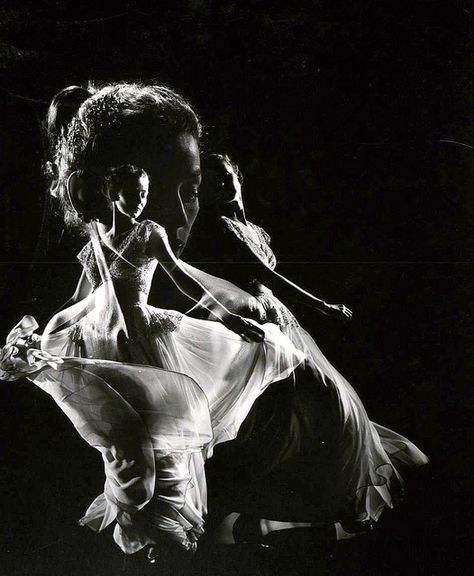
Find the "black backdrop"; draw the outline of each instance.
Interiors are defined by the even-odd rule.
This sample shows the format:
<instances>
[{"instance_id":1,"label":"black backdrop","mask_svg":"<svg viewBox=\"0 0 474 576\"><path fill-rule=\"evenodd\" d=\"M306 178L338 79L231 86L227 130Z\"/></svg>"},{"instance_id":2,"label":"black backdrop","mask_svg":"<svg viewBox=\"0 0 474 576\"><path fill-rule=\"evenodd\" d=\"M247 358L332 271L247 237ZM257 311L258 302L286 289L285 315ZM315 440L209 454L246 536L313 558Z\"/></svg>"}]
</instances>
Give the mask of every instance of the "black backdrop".
<instances>
[{"instance_id":1,"label":"black backdrop","mask_svg":"<svg viewBox=\"0 0 474 576\"><path fill-rule=\"evenodd\" d=\"M97 2L2 2L0 10L1 234L2 339L23 312L45 317L72 293L79 270L73 259L81 240L59 235L58 221L51 215L41 231L45 193L42 172L44 149L40 128L51 95L66 85L95 81L154 79L168 83L186 95L198 109L205 125L204 148L228 152L238 161L245 176L245 198L249 215L271 233L282 272L329 301L342 301L354 309L354 321L346 327L301 310L301 322L314 334L324 351L358 389L373 419L406 434L428 453L432 464L409 485L408 505L385 519L377 536L342 546L325 559L288 553L276 561L228 553L196 565L196 573L288 573L290 564L295 573L364 574L446 574L469 553L472 516L470 440L473 402L471 390L472 272L473 161L472 104L473 63L471 6L469 2L436 3L432 2L241 2L201 0L163 3L116 2L114 11L102 9ZM85 447L50 400L26 381L0 386L0 434L5 462L1 476L3 541L1 547L5 574L141 574L144 568L114 551L110 536L99 538L74 524L101 488L101 468L94 451Z\"/></svg>"}]
</instances>

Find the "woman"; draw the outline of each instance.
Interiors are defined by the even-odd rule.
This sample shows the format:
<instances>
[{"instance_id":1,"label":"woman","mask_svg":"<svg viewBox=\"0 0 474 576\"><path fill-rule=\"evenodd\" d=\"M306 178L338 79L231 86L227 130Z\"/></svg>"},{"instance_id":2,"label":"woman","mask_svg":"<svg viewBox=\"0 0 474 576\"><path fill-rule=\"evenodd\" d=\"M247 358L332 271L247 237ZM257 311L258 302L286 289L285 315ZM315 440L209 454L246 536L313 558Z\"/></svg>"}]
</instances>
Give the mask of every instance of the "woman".
<instances>
[{"instance_id":1,"label":"woman","mask_svg":"<svg viewBox=\"0 0 474 576\"><path fill-rule=\"evenodd\" d=\"M205 289L185 271L170 247L165 229L151 220L136 221L147 204L149 189L160 204L160 213L173 231L184 222L180 193L199 186L198 121L193 109L175 92L159 86L120 84L105 87L85 97L65 130L60 130L55 159L55 189L65 208L68 222L80 222L91 237L78 256L84 269L74 297L74 303L53 316L40 337L35 332L37 325L32 317L25 317L12 331L2 352L2 378L12 380L26 376L52 396L85 440L102 453L106 478L104 493L92 503L81 523L99 531L116 521L114 538L125 553L133 553L147 546L155 546L164 536L184 550L194 550L203 529L206 495L203 462L216 444L234 438L255 399L268 385L288 376L304 357L274 325L261 327L229 312L208 294L220 323L191 319L177 312L154 308L146 304L153 275L158 262L182 291L194 300L202 299ZM146 165L151 174L130 161ZM102 218L104 226L98 225L96 218Z\"/></svg>"},{"instance_id":2,"label":"woman","mask_svg":"<svg viewBox=\"0 0 474 576\"><path fill-rule=\"evenodd\" d=\"M357 533L370 529L385 507L391 507L402 494L402 479L399 473L407 466L423 464L428 460L410 441L394 432L371 422L357 393L326 359L312 338L299 324L296 318L279 297L312 306L324 314L349 319L352 313L343 305L327 304L285 278L275 270L277 262L270 245L270 237L264 230L247 219L241 191L242 174L228 156L215 154L207 157L203 164L203 181L199 192L200 212L193 231L190 246L199 261L212 263L226 282L200 271L195 272L202 284L232 311L262 322L274 322L306 356L305 363L295 371L296 379L294 388L288 386L287 395L276 399L271 397L275 390L269 389L257 404L263 406L248 426L234 461L252 451L257 454L286 426L286 438L294 436L290 446L284 435L281 442L266 450L268 475L251 474L248 483L254 491L257 479L263 489L252 496L253 501L269 499L272 487L280 483L278 503L270 508L268 519L310 520L314 523L339 523L339 533ZM288 495L282 500L296 499L293 509L279 506L283 492ZM228 482L235 485L235 478L242 478L242 465ZM237 502L237 511L249 511L245 502ZM294 495L312 495L301 503ZM221 487L214 481L210 487L220 494ZM230 446L222 449L223 458L229 450ZM272 523L272 530L279 528L277 523Z\"/></svg>"}]
</instances>

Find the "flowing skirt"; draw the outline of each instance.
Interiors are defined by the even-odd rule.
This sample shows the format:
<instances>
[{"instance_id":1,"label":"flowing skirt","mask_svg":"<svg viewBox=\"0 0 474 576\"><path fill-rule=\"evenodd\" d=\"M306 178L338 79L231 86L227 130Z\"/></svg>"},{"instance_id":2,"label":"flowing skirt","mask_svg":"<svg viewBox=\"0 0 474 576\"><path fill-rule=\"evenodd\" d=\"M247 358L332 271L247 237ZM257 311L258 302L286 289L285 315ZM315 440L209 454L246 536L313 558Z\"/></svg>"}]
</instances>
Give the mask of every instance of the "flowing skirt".
<instances>
[{"instance_id":1,"label":"flowing skirt","mask_svg":"<svg viewBox=\"0 0 474 576\"><path fill-rule=\"evenodd\" d=\"M134 553L166 533L182 547L188 550L202 533L206 508L206 489L204 461L211 456L215 445L234 438L256 399L271 383L285 379L305 358L274 324L264 325L265 339L263 343L247 342L219 323L195 319L142 304L131 307L124 314L116 305L109 308L100 304L112 301L105 292L110 288L103 284L85 300L61 312L50 321L41 338L42 353L61 360L57 365L48 364L27 377L52 396L85 440L102 453L106 479L104 491L92 504L80 523L99 531L115 521L114 539L126 553Z\"/></svg>"},{"instance_id":2,"label":"flowing skirt","mask_svg":"<svg viewBox=\"0 0 474 576\"><path fill-rule=\"evenodd\" d=\"M370 520L377 521L385 507L391 507L403 499L403 481L401 473L409 467L420 466L427 463L427 457L409 440L396 432L371 421L358 394L345 378L334 368L321 351L312 337L300 326L289 326L282 329L294 344L307 354L306 369L319 386L324 388L332 408L326 412L313 415L313 421L318 420L324 427L330 445L331 457L325 472L328 490L324 511L337 521L350 523Z\"/></svg>"},{"instance_id":3,"label":"flowing skirt","mask_svg":"<svg viewBox=\"0 0 474 576\"><path fill-rule=\"evenodd\" d=\"M385 506L390 508L403 497L403 480L400 472L409 467L424 465L428 458L409 440L396 432L370 421L361 399L346 379L331 365L309 333L301 327L292 312L266 287L258 283L251 284L246 298L242 295L243 291L227 282L212 278L214 293L227 292L227 305L233 312L250 316L262 322L274 322L305 357L305 364L297 369L293 387L289 386L287 398L278 400L276 406L260 410L262 422L256 422L257 416L249 426L250 443L242 442L239 451L248 455L251 451L262 464L262 457L257 453L267 451L265 462L268 468L278 469L289 495L304 491L303 502L295 506L297 518L287 518L291 513L290 506L281 509L285 519L320 521L364 522L370 520L377 521ZM255 476L262 483L265 499L269 494L268 486L279 481L278 475L273 472L265 478L265 474ZM274 444L274 455L270 453L269 445L278 433L285 425L288 438ZM287 413L287 418L275 414L275 410ZM244 455L245 468L249 468L248 457ZM230 485L236 482L231 475ZM236 462L240 454L234 454ZM252 500L260 498L257 494Z\"/></svg>"}]
</instances>

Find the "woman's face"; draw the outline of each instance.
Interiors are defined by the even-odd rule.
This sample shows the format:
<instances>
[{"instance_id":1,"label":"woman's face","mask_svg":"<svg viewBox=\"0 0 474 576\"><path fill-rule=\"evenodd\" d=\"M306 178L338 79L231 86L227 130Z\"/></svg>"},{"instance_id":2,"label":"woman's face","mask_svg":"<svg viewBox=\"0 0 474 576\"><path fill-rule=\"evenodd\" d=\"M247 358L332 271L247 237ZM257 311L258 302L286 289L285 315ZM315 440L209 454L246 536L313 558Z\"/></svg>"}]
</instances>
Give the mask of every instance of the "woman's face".
<instances>
[{"instance_id":1,"label":"woman's face","mask_svg":"<svg viewBox=\"0 0 474 576\"><path fill-rule=\"evenodd\" d=\"M187 199L183 198L183 205L186 216L186 221L185 225L177 229L178 249L176 253L178 255L182 252L189 238L192 227L199 213L199 201L197 193L187 197Z\"/></svg>"},{"instance_id":2,"label":"woman's face","mask_svg":"<svg viewBox=\"0 0 474 576\"><path fill-rule=\"evenodd\" d=\"M133 219L138 218L143 211L147 203L149 187L149 181L148 176L143 175L134 182L126 184L118 191L115 203L116 208L123 214Z\"/></svg>"},{"instance_id":3,"label":"woman's face","mask_svg":"<svg viewBox=\"0 0 474 576\"><path fill-rule=\"evenodd\" d=\"M243 202L240 182L237 174L232 166L225 161L221 161L217 166L206 171L205 176L207 202L228 204L232 202L236 203L243 210Z\"/></svg>"},{"instance_id":4,"label":"woman's face","mask_svg":"<svg viewBox=\"0 0 474 576\"><path fill-rule=\"evenodd\" d=\"M147 208L147 216L154 220L166 228L172 248L177 252L183 248L199 207L198 198L198 189L201 182L201 174L198 142L196 138L188 133L181 133L175 139L167 151L159 157L148 170L151 177L150 196ZM183 233L183 229L188 231Z\"/></svg>"}]
</instances>

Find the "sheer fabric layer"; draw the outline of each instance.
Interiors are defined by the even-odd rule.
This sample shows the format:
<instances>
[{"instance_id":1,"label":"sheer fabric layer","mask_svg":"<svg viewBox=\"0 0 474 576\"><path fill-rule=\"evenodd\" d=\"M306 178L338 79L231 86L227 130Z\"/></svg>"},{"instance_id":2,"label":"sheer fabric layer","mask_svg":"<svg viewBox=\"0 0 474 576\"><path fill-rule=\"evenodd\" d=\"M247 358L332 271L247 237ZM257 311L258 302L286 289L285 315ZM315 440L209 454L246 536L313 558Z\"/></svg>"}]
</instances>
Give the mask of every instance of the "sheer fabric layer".
<instances>
[{"instance_id":1,"label":"sheer fabric layer","mask_svg":"<svg viewBox=\"0 0 474 576\"><path fill-rule=\"evenodd\" d=\"M330 492L326 511L338 520L377 520L385 507L391 508L403 498L403 481L401 473L409 467L420 466L427 463L427 457L413 443L403 436L370 420L359 396L346 379L334 368L321 351L312 337L302 327L288 327L282 329L297 347L303 351L308 359L306 363L306 370L310 371L317 386L326 388L333 405L329 422L327 413L316 414L315 419L323 423L331 432L332 457L326 472L330 482Z\"/></svg>"},{"instance_id":2,"label":"sheer fabric layer","mask_svg":"<svg viewBox=\"0 0 474 576\"><path fill-rule=\"evenodd\" d=\"M146 304L153 268L144 251L144 241L153 228L164 234L164 229L146 220L132 231L129 239L124 239L118 259L114 254L106 257L98 231L92 228L91 241L79 255L94 289L88 297L52 318L42 336L41 347L44 352L64 359L59 370L49 368L29 378L52 396L85 440L102 453L106 480L104 492L92 503L81 523L99 531L116 520L114 538L125 552L133 553L165 533L184 548L189 548L203 530L206 502L204 459L211 456L214 445L234 438L253 403L269 384L287 377L305 358L274 324L264 325L265 340L262 344L246 342L219 323L191 318L174 311L162 310ZM117 296L127 286L127 306L122 307Z\"/></svg>"},{"instance_id":3,"label":"sheer fabric layer","mask_svg":"<svg viewBox=\"0 0 474 576\"><path fill-rule=\"evenodd\" d=\"M304 443L318 442L321 437L331 447L324 452L328 455L317 469L308 468L308 488L315 476L323 505L317 512L320 516L314 520L377 520L385 507L391 507L403 496L403 481L400 473L407 467L424 465L428 458L411 442L400 434L370 421L362 402L357 393L345 378L331 365L309 333L301 327L292 312L265 286L252 276L253 268L249 265L247 278L243 270L241 281L248 287L247 292L229 282L202 272L199 279L216 295L226 294L228 308L233 312L252 317L261 322L274 322L291 341L295 347L305 354L305 375L300 371L296 378L294 395L296 412L305 413L304 419L310 423L300 422L300 434L307 437L299 439ZM273 270L276 266L276 258L270 246L270 237L264 230L250 222L246 225L222 216L219 223L224 236L230 234L236 242L245 244L264 265ZM311 382L315 390L323 391L324 402L311 403L312 395L300 389L298 382L304 379ZM211 302L207 300L203 303L211 307ZM239 253L237 244L234 250Z\"/></svg>"}]
</instances>

